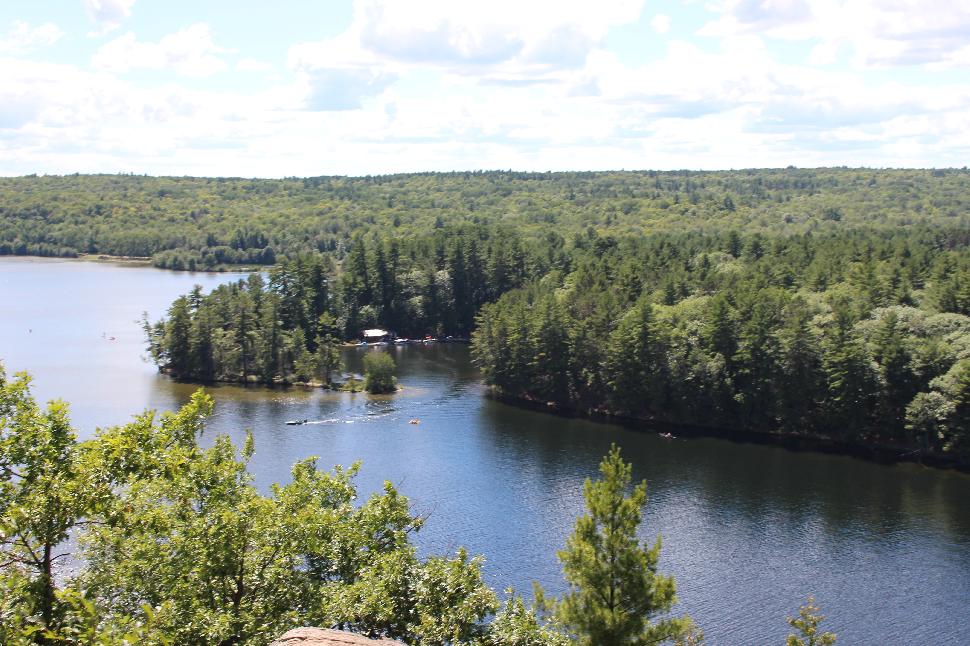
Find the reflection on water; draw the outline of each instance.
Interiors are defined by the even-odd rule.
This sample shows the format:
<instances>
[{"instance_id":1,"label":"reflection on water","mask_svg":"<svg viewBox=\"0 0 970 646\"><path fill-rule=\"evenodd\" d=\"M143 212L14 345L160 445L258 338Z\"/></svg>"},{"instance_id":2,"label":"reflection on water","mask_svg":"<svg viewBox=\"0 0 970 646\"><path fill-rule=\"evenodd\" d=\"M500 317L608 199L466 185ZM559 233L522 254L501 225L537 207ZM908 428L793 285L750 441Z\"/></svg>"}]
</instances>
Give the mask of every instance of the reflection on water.
<instances>
[{"instance_id":1,"label":"reflection on water","mask_svg":"<svg viewBox=\"0 0 970 646\"><path fill-rule=\"evenodd\" d=\"M385 478L397 484L430 520L417 539L423 551L443 552L463 545L487 558L486 575L492 586L528 592L533 579L555 593L563 587L556 556L582 507L581 486L614 441L649 485L644 540L663 534L662 569L677 576L682 609L694 616L714 644L781 643L787 627L783 619L814 593L828 616L827 625L846 644L970 644L970 630L964 620L970 601L970 476L907 465L888 467L846 458L712 439L665 440L650 432L526 411L485 398L465 345L389 347L398 361L402 393L380 397L295 388L275 389L220 385L209 388L218 404L204 442L223 432L240 442L250 428L257 444L252 469L260 487L287 480L292 463L314 454L323 465L364 463L358 483L364 495L379 490ZM209 287L232 276L182 274L87 263L0 259L0 301L13 307L0 320L0 354L11 368L32 370L43 398L58 395L71 402L75 420L85 434L96 426L122 422L146 407L171 409L186 401L196 386L170 381L139 360L143 343L134 321L144 309L156 318L173 298L199 281ZM349 349L344 354L348 370L360 372L365 350ZM286 426L291 419L311 420L303 426ZM102 331L117 340L101 340Z\"/></svg>"}]
</instances>

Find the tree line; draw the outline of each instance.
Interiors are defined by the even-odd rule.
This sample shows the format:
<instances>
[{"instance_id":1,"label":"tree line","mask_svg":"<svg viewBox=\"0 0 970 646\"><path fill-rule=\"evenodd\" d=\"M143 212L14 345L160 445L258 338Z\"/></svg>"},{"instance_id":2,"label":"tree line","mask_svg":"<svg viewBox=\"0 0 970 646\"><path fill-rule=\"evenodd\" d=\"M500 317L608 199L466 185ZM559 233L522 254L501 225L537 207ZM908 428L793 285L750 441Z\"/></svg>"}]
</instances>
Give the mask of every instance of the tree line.
<instances>
[{"instance_id":1,"label":"tree line","mask_svg":"<svg viewBox=\"0 0 970 646\"><path fill-rule=\"evenodd\" d=\"M880 224L905 227L917 223L967 224L970 200L970 173L965 168L940 170L806 169L787 168L732 171L647 171L539 173L498 172L430 173L379 176L266 179L168 177L121 175L82 175L0 178L0 254L62 255L99 254L152 258L156 266L195 271L238 265L268 265L309 253L323 253L342 263L357 235L391 235L398 240L424 236L429 231L455 225L510 226L524 242L540 239L551 229L567 238L589 226L609 235L638 235L655 232L745 229L787 234Z\"/></svg>"},{"instance_id":2,"label":"tree line","mask_svg":"<svg viewBox=\"0 0 970 646\"><path fill-rule=\"evenodd\" d=\"M206 449L198 444L214 402L199 390L181 410L159 416L147 411L127 425L99 430L93 439L78 441L63 401L40 408L31 394L26 373L8 379L0 367L0 642L9 646L90 645L105 646L190 644L200 646L260 645L299 625L332 626L374 637L384 636L423 646L618 646L632 644L701 644L704 637L687 616L674 615L676 584L658 570L660 543L642 544L637 535L646 498L645 482L631 488L631 469L615 446L600 465L600 478L584 483L587 510L559 555L568 589L560 599L539 592L531 605L509 590L504 601L482 581L482 560L458 549L454 555L418 557L412 538L425 522L391 483L361 502L354 481L360 465L323 471L313 456L293 465L290 483L274 485L266 496L255 488L247 466L255 451L251 435L240 448L221 435ZM811 601L792 619L788 645L832 644L835 635L817 633L821 617Z\"/></svg>"}]
</instances>

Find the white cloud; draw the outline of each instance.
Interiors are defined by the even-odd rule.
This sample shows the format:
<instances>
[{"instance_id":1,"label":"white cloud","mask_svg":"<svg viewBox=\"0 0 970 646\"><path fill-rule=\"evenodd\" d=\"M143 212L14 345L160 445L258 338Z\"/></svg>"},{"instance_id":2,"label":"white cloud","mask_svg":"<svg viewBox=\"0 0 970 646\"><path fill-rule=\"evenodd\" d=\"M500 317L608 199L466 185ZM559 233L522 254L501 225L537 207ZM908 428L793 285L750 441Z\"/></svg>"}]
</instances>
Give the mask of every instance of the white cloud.
<instances>
[{"instance_id":1,"label":"white cloud","mask_svg":"<svg viewBox=\"0 0 970 646\"><path fill-rule=\"evenodd\" d=\"M954 66L970 64L967 48L970 41L970 0L947 0L943 2L928 2L924 0L724 0L712 7L720 16L699 29L699 35L721 37L756 33L769 37L790 40L820 40L822 45L813 50L812 63L833 62L833 53L844 45L853 52L852 63L859 68L907 65Z\"/></svg>"},{"instance_id":2,"label":"white cloud","mask_svg":"<svg viewBox=\"0 0 970 646\"><path fill-rule=\"evenodd\" d=\"M274 69L273 65L267 62L251 58L243 58L238 61L235 67L236 71L247 72L260 73L272 71Z\"/></svg>"},{"instance_id":3,"label":"white cloud","mask_svg":"<svg viewBox=\"0 0 970 646\"><path fill-rule=\"evenodd\" d=\"M28 23L21 21L14 21L11 28L7 33L0 36L0 54L23 55L31 52L37 49L51 45L58 41L65 33L55 24L48 22L32 28Z\"/></svg>"},{"instance_id":4,"label":"white cloud","mask_svg":"<svg viewBox=\"0 0 970 646\"><path fill-rule=\"evenodd\" d=\"M512 60L569 66L576 66L575 47L588 49L602 41L610 27L635 21L642 11L643 0L603 0L592 6L584 0L492 0L486 3L456 3L450 0L421 0L405 3L388 0L356 0L354 27L362 47L393 60L431 64L488 65ZM561 57L556 54L561 49L565 54Z\"/></svg>"},{"instance_id":5,"label":"white cloud","mask_svg":"<svg viewBox=\"0 0 970 646\"><path fill-rule=\"evenodd\" d=\"M482 8L422 0L404 9L396 2L359 1L351 26L335 38L289 49L289 74L218 46L206 24L196 25L148 43L126 33L100 46L89 67L45 64L11 55L0 62L0 173L99 171L267 176L494 168L546 169L681 168L846 164L943 166L965 164L970 152L970 81L948 70L932 79L872 72L878 42L844 40L851 27L833 18L819 38L822 16L864 15L872 0L756 1L722 3L719 22L704 29L719 41L694 42L664 36L665 50L642 63L628 52L609 52L609 28L639 19L642 2L523 3L500 0ZM227 68L232 61L237 72L266 73L257 84L245 74L220 76L219 90L202 91L172 75L121 75L135 69L170 70L184 76L203 75ZM794 64L773 54L780 38L803 40L815 66ZM857 29L867 39L878 33L908 47L904 33L925 34L915 21L890 28L866 25ZM932 67L970 64L970 40L960 47L938 46ZM645 17L656 32L667 28L659 13ZM888 61L907 53L887 45L882 57ZM866 53L856 69L839 64ZM678 35L690 26L677 14Z\"/></svg>"},{"instance_id":6,"label":"white cloud","mask_svg":"<svg viewBox=\"0 0 970 646\"><path fill-rule=\"evenodd\" d=\"M307 107L312 110L348 110L362 107L364 100L381 92L395 80L395 76L375 70L332 69L322 68L308 72L307 77L309 88Z\"/></svg>"},{"instance_id":7,"label":"white cloud","mask_svg":"<svg viewBox=\"0 0 970 646\"><path fill-rule=\"evenodd\" d=\"M214 44L208 25L198 23L161 38L157 43L138 41L134 33L129 32L101 46L92 57L91 64L93 68L118 73L123 73L135 69L173 70L181 76L194 77L205 77L223 70L228 66L221 56L232 51Z\"/></svg>"},{"instance_id":8,"label":"white cloud","mask_svg":"<svg viewBox=\"0 0 970 646\"><path fill-rule=\"evenodd\" d=\"M292 121L286 108L300 99L284 86L248 94L191 90L172 84L146 88L137 86L108 73L85 71L74 66L22 61L13 66L10 59L0 59L0 127L5 129L0 140L0 174L23 173L27 167L43 172L93 172L100 168L107 171L177 172L180 164L190 172L216 174L219 167L228 167L239 148L258 147L264 137L273 137L290 128ZM246 163L266 163L254 157Z\"/></svg>"},{"instance_id":9,"label":"white cloud","mask_svg":"<svg viewBox=\"0 0 970 646\"><path fill-rule=\"evenodd\" d=\"M654 31L659 34L665 34L669 31L671 24L671 19L667 14L658 13L651 20L650 24Z\"/></svg>"},{"instance_id":10,"label":"white cloud","mask_svg":"<svg viewBox=\"0 0 970 646\"><path fill-rule=\"evenodd\" d=\"M98 24L101 29L89 35L96 36L103 35L118 28L130 15L135 0L83 0L86 11L90 19Z\"/></svg>"},{"instance_id":11,"label":"white cloud","mask_svg":"<svg viewBox=\"0 0 970 646\"><path fill-rule=\"evenodd\" d=\"M360 75L366 81L349 88L355 96L350 100L337 102L341 107L356 106L384 91L390 82L408 70L422 69L453 75L477 78L490 83L529 83L547 80L569 70L581 69L589 54L601 45L610 27L635 21L641 12L645 0L603 0L594 6L582 0L493 0L487 3L456 3L449 0L420 0L404 3L387 0L355 0L353 22L344 33L325 41L298 44L290 48L289 59L291 68L303 75L311 89L309 104L327 109L313 98L328 93L334 80Z\"/></svg>"}]
</instances>

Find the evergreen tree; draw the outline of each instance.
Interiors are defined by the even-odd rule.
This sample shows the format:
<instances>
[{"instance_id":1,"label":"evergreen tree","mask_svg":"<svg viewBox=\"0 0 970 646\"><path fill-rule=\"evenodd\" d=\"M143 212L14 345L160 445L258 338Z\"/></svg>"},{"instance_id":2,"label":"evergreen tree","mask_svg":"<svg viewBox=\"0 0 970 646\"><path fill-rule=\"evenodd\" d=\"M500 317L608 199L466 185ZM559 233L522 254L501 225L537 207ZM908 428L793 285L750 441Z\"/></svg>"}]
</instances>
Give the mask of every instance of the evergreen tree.
<instances>
[{"instance_id":1,"label":"evergreen tree","mask_svg":"<svg viewBox=\"0 0 970 646\"><path fill-rule=\"evenodd\" d=\"M780 353L775 332L778 327L784 296L774 289L764 289L757 293L741 328L734 362L736 369L736 388L741 399L740 412L742 423L748 427L773 429L777 422L776 414L778 399L775 395L778 385L778 357Z\"/></svg>"},{"instance_id":2,"label":"evergreen tree","mask_svg":"<svg viewBox=\"0 0 970 646\"><path fill-rule=\"evenodd\" d=\"M302 329L298 328L289 334L289 343L290 347L289 352L292 359L293 372L296 380L304 383L309 382L316 377L317 369L317 363L315 354L310 352L306 345L306 340Z\"/></svg>"},{"instance_id":3,"label":"evergreen tree","mask_svg":"<svg viewBox=\"0 0 970 646\"><path fill-rule=\"evenodd\" d=\"M817 424L815 412L823 390L824 376L822 370L822 359L817 336L810 327L811 312L803 299L795 299L786 308L785 322L777 334L780 345L780 364L779 387L781 398L781 415L783 425L790 429L803 431L813 429Z\"/></svg>"},{"instance_id":4,"label":"evergreen tree","mask_svg":"<svg viewBox=\"0 0 970 646\"><path fill-rule=\"evenodd\" d=\"M586 318L574 318L570 317L567 330L568 336L568 384L571 400L585 410L594 408L604 395L603 376L600 366L602 359L602 346L595 333L593 322Z\"/></svg>"},{"instance_id":5,"label":"evergreen tree","mask_svg":"<svg viewBox=\"0 0 970 646\"><path fill-rule=\"evenodd\" d=\"M533 321L530 343L534 349L531 371L537 378L530 387L537 396L546 401L565 403L568 399L568 378L569 352L566 333L564 328L560 309L552 298L539 305Z\"/></svg>"},{"instance_id":6,"label":"evergreen tree","mask_svg":"<svg viewBox=\"0 0 970 646\"><path fill-rule=\"evenodd\" d=\"M332 374L340 370L342 364L340 350L340 343L337 336L337 324L332 315L324 313L318 319L318 329L320 333L316 340L316 366L317 374L325 385L332 384Z\"/></svg>"},{"instance_id":7,"label":"evergreen tree","mask_svg":"<svg viewBox=\"0 0 970 646\"><path fill-rule=\"evenodd\" d=\"M176 299L168 310L169 318L166 328L166 354L169 360L168 366L176 377L184 377L190 375L192 366L191 339L192 320L188 297L183 296Z\"/></svg>"},{"instance_id":8,"label":"evergreen tree","mask_svg":"<svg viewBox=\"0 0 970 646\"><path fill-rule=\"evenodd\" d=\"M731 304L725 295L718 295L712 299L707 314L704 325L703 334L709 349L722 355L729 364L736 352L737 340L737 335L733 318Z\"/></svg>"},{"instance_id":9,"label":"evergreen tree","mask_svg":"<svg viewBox=\"0 0 970 646\"><path fill-rule=\"evenodd\" d=\"M799 609L799 618L788 618L788 623L798 633L789 635L786 639L786 646L830 646L836 642L836 635L829 632L819 632L819 626L824 617L820 613L820 609L816 606L813 598L809 597L808 602Z\"/></svg>"},{"instance_id":10,"label":"evergreen tree","mask_svg":"<svg viewBox=\"0 0 970 646\"><path fill-rule=\"evenodd\" d=\"M654 323L653 306L647 301L633 307L623 318L610 337L604 369L610 389L610 399L615 410L627 413L647 413L661 410L665 403L664 393L666 361L664 344L659 339L659 329Z\"/></svg>"},{"instance_id":11,"label":"evergreen tree","mask_svg":"<svg viewBox=\"0 0 970 646\"><path fill-rule=\"evenodd\" d=\"M878 389L871 362L863 345L856 336L853 329L854 318L849 302L839 301L833 305L833 323L827 331L823 342L825 346L825 371L827 376L829 423L830 429L848 438L855 437L864 432L870 419L872 404Z\"/></svg>"},{"instance_id":12,"label":"evergreen tree","mask_svg":"<svg viewBox=\"0 0 970 646\"><path fill-rule=\"evenodd\" d=\"M285 334L279 315L279 299L274 292L263 296L259 314L259 324L257 335L256 355L260 373L265 381L271 382L277 377L283 377L287 374L286 355L284 347Z\"/></svg>"},{"instance_id":13,"label":"evergreen tree","mask_svg":"<svg viewBox=\"0 0 970 646\"><path fill-rule=\"evenodd\" d=\"M906 408L916 394L919 386L916 377L911 368L911 357L905 345L903 332L899 328L898 315L890 310L881 320L873 335L874 357L879 365L880 375L883 386L878 402L878 414L883 428L901 431Z\"/></svg>"},{"instance_id":14,"label":"evergreen tree","mask_svg":"<svg viewBox=\"0 0 970 646\"><path fill-rule=\"evenodd\" d=\"M644 646L663 643L683 637L691 631L690 618L656 617L668 614L676 600L674 579L657 572L661 544L659 538L651 549L641 544L637 535L646 498L646 482L637 485L630 496L625 495L632 481L632 466L622 460L619 449L614 445L600 465L601 480L585 480L584 493L588 514L578 519L573 533L567 541L566 549L558 553L570 590L555 606L554 614L580 646Z\"/></svg>"}]
</instances>

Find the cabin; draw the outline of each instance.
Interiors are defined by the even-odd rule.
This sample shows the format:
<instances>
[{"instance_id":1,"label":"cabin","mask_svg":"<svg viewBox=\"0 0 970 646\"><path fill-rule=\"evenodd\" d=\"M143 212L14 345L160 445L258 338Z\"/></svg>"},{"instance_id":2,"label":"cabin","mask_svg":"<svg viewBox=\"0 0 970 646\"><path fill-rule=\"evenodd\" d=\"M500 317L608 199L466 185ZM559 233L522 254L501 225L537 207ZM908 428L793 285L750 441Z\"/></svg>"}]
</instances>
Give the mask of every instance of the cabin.
<instances>
[{"instance_id":1,"label":"cabin","mask_svg":"<svg viewBox=\"0 0 970 646\"><path fill-rule=\"evenodd\" d=\"M363 332L363 340L368 343L389 342L393 340L394 335L386 330L375 328L373 329L365 329Z\"/></svg>"},{"instance_id":2,"label":"cabin","mask_svg":"<svg viewBox=\"0 0 970 646\"><path fill-rule=\"evenodd\" d=\"M270 644L270 646L406 646L400 642L387 639L369 639L365 636L341 631L315 628L297 628L286 633Z\"/></svg>"}]
</instances>

